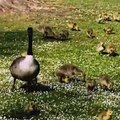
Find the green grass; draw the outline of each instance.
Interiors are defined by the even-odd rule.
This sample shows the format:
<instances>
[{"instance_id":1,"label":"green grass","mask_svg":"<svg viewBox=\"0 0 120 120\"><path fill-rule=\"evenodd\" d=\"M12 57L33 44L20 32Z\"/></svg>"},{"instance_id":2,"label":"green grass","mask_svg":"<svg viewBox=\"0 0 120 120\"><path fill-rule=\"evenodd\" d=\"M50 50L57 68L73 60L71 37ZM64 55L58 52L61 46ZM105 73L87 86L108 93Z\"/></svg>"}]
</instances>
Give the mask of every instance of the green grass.
<instances>
[{"instance_id":1,"label":"green grass","mask_svg":"<svg viewBox=\"0 0 120 120\"><path fill-rule=\"evenodd\" d=\"M113 110L112 120L119 120L120 118L119 112L120 108L120 85L119 81L120 75L120 57L115 57L101 56L97 54L96 48L97 44L101 41L114 42L117 48L117 52L120 53L120 45L119 41L120 35L120 23L111 21L104 24L98 24L96 21L98 14L104 11L110 12L114 12L119 10L119 0L101 0L96 2L95 0L56 0L50 0L49 4L55 3L56 5L60 5L60 8L53 12L46 12L43 14L42 12L38 12L30 17L26 18L26 16L17 16L8 15L0 16L0 109L0 115L1 119L5 120L9 115L14 116L10 114L12 110L13 114L17 111L21 111L27 103L34 101L38 105L38 109L40 109L40 114L31 119L50 120L96 120L98 113L109 108ZM9 67L13 59L25 52L26 52L27 41L26 30L28 26L32 26L34 29L34 37L33 48L34 54L36 58L40 63L41 69L40 73L38 77L40 83L53 87L56 91L44 92L25 93L24 91L18 90L15 92L11 92L10 90L13 84L13 80L10 74ZM60 84L54 74L55 70L61 65L66 63L71 63L77 65L89 76L93 78L97 78L101 74L108 74L111 78L114 83L114 92L108 92L100 90L100 89L92 95L87 95L85 87L83 83ZM56 27L56 30L67 29L66 22L73 20L78 23L81 30L80 32L75 32L70 31L70 41L60 42L47 42L43 40L42 36L43 35L36 30L39 25L48 25ZM87 38L85 32L87 28L93 28L98 39L92 39ZM111 35L106 35L103 30L104 27L109 25L113 26L115 30L115 34ZM17 81L16 85L18 89L24 82ZM76 8L78 9L71 9Z\"/></svg>"}]
</instances>

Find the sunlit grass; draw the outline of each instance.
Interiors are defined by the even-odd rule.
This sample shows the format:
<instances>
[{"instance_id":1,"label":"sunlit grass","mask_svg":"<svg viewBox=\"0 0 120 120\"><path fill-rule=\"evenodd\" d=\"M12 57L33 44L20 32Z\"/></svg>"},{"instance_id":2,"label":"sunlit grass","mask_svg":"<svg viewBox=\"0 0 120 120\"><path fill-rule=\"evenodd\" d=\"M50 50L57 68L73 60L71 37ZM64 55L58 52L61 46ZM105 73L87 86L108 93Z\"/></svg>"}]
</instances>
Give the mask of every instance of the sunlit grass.
<instances>
[{"instance_id":1,"label":"sunlit grass","mask_svg":"<svg viewBox=\"0 0 120 120\"><path fill-rule=\"evenodd\" d=\"M98 113L109 108L113 110L112 120L119 120L120 118L119 112L120 107L119 102L120 104L120 85L119 81L120 75L120 57L101 56L97 53L96 48L97 44L101 41L107 41L107 43L114 42L117 48L117 52L120 53L120 45L119 41L120 35L120 27L118 22L113 22L113 21L103 24L98 24L96 21L96 16L103 11L113 12L119 9L118 0L113 1L101 0L97 2L93 0L73 0L75 1L69 0L64 1L62 0L58 0L54 3L61 5L61 9L54 13L50 13L47 17L43 14L35 13L39 16L31 17L8 16L1 16L0 21L0 85L0 119L6 119L6 117L11 117L12 112L19 111L23 110L26 104L33 101L38 104L38 109L40 109L40 113L39 116L35 116L35 119L46 120L44 119L51 120L96 120ZM45 92L27 93L21 90L17 90L15 93L10 91L13 81L9 71L9 67L13 59L20 55L26 51L27 41L26 30L28 26L32 26L34 28L33 49L34 54L36 58L40 63L41 69L38 79L39 82L54 88L54 91ZM87 95L86 89L84 83L80 83L62 84L58 83L57 79L54 73L57 68L64 63L71 63L79 66L88 76L96 79L101 74L108 74L111 78L114 83L114 92L104 91L100 89L91 95ZM70 41L60 42L47 42L43 40L41 33L38 33L37 28L39 25L50 25L54 27L58 31L62 29L67 29L66 23L71 20L75 20L78 24L81 30L80 32L70 31ZM93 28L95 32L97 39L90 39L86 37L86 32L87 28ZM115 30L115 34L111 35L106 35L103 30L104 27L109 25L113 26ZM63 6L74 7L80 8L77 10L65 11ZM17 81L16 85L18 89L24 82ZM61 17L61 10L64 10ZM96 12L91 13L92 9Z\"/></svg>"}]
</instances>

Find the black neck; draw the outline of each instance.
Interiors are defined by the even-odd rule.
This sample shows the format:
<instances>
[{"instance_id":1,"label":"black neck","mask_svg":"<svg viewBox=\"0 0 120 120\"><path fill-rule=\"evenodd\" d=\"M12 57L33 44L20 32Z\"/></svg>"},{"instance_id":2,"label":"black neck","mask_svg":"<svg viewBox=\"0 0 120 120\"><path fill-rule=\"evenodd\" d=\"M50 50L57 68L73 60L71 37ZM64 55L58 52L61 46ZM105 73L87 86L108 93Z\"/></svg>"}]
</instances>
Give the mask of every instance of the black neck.
<instances>
[{"instance_id":1,"label":"black neck","mask_svg":"<svg viewBox=\"0 0 120 120\"><path fill-rule=\"evenodd\" d=\"M33 55L32 48L32 41L33 33L32 28L28 28L28 46L27 55Z\"/></svg>"}]
</instances>

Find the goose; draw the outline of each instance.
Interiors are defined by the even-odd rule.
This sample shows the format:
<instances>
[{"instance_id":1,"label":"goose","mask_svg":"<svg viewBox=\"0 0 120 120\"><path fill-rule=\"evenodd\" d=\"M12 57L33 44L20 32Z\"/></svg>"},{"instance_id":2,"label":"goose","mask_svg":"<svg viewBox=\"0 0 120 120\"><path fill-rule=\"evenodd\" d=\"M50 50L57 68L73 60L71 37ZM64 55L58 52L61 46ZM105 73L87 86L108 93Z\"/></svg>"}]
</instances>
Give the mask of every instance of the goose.
<instances>
[{"instance_id":1,"label":"goose","mask_svg":"<svg viewBox=\"0 0 120 120\"><path fill-rule=\"evenodd\" d=\"M110 44L109 44L107 48L107 52L109 56L114 56L116 53L116 46L112 43Z\"/></svg>"},{"instance_id":2,"label":"goose","mask_svg":"<svg viewBox=\"0 0 120 120\"><path fill-rule=\"evenodd\" d=\"M113 112L111 109L106 110L108 111L103 111L98 115L97 120L110 120L111 116Z\"/></svg>"},{"instance_id":3,"label":"goose","mask_svg":"<svg viewBox=\"0 0 120 120\"><path fill-rule=\"evenodd\" d=\"M32 48L32 41L33 33L33 29L32 27L28 27L27 31L28 35L28 44L27 55L25 56L21 56L17 58L14 60L13 61L10 67L10 72L12 76L14 79L13 85L12 88L12 92L15 88L15 85L16 79L23 80L21 81L25 81L29 84L31 84L33 81L38 80L36 78L39 73L40 69L40 65L38 61L34 58Z\"/></svg>"},{"instance_id":4,"label":"goose","mask_svg":"<svg viewBox=\"0 0 120 120\"><path fill-rule=\"evenodd\" d=\"M106 32L108 34L115 34L114 29L113 27L109 26L107 27L106 27L103 29L105 33Z\"/></svg>"},{"instance_id":5,"label":"goose","mask_svg":"<svg viewBox=\"0 0 120 120\"><path fill-rule=\"evenodd\" d=\"M100 75L98 79L97 78L96 83L100 85L100 87L104 89L105 90L112 90L113 86L114 83L112 82L110 78L107 74L102 74L104 75Z\"/></svg>"},{"instance_id":6,"label":"goose","mask_svg":"<svg viewBox=\"0 0 120 120\"><path fill-rule=\"evenodd\" d=\"M106 48L104 42L100 42L97 47L97 51L99 52L99 55L104 53L104 51Z\"/></svg>"},{"instance_id":7,"label":"goose","mask_svg":"<svg viewBox=\"0 0 120 120\"><path fill-rule=\"evenodd\" d=\"M95 90L96 82L94 79L88 78L87 79L85 85L86 85L87 91L88 92L94 91Z\"/></svg>"},{"instance_id":8,"label":"goose","mask_svg":"<svg viewBox=\"0 0 120 120\"><path fill-rule=\"evenodd\" d=\"M49 26L45 26L42 31L43 31L43 38L48 39L56 39L56 35L52 28Z\"/></svg>"},{"instance_id":9,"label":"goose","mask_svg":"<svg viewBox=\"0 0 120 120\"><path fill-rule=\"evenodd\" d=\"M69 64L64 64L58 68L57 72L56 70L56 75L58 78L59 82L64 83L69 83L70 82L72 78L76 77L76 76L84 78L82 80L84 83L85 79L85 74L78 66L71 64L67 63Z\"/></svg>"},{"instance_id":10,"label":"goose","mask_svg":"<svg viewBox=\"0 0 120 120\"><path fill-rule=\"evenodd\" d=\"M92 28L88 28L86 32L87 37L90 38L94 38L95 36Z\"/></svg>"},{"instance_id":11,"label":"goose","mask_svg":"<svg viewBox=\"0 0 120 120\"><path fill-rule=\"evenodd\" d=\"M120 12L117 12L113 14L113 20L119 22L120 22Z\"/></svg>"},{"instance_id":12,"label":"goose","mask_svg":"<svg viewBox=\"0 0 120 120\"><path fill-rule=\"evenodd\" d=\"M73 22L69 22L68 24L67 22L67 26L73 31L80 31L80 28L79 28L77 23Z\"/></svg>"}]
</instances>

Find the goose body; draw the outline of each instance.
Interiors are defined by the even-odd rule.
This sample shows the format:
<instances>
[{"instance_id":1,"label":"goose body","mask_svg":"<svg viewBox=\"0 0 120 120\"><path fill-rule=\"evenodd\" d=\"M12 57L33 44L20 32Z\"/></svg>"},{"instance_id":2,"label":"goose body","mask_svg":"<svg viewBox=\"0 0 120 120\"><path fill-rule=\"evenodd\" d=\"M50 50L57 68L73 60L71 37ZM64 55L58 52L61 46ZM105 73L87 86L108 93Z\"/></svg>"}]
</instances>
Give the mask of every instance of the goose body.
<instances>
[{"instance_id":1,"label":"goose body","mask_svg":"<svg viewBox=\"0 0 120 120\"><path fill-rule=\"evenodd\" d=\"M39 69L39 64L37 60L32 57L34 56L26 55L28 56L23 56L15 59L11 65L10 69L11 73L14 78L19 79L23 81L31 81L31 78L34 78L38 75L39 71L40 67Z\"/></svg>"},{"instance_id":2,"label":"goose body","mask_svg":"<svg viewBox=\"0 0 120 120\"><path fill-rule=\"evenodd\" d=\"M120 12L117 12L113 14L113 20L119 22L120 22Z\"/></svg>"},{"instance_id":3,"label":"goose body","mask_svg":"<svg viewBox=\"0 0 120 120\"><path fill-rule=\"evenodd\" d=\"M68 27L73 31L80 31L79 27L78 27L77 23L73 22L69 23L67 23Z\"/></svg>"},{"instance_id":4,"label":"goose body","mask_svg":"<svg viewBox=\"0 0 120 120\"><path fill-rule=\"evenodd\" d=\"M96 80L97 84L99 84L101 87L102 88L105 90L112 90L113 86L113 82L111 81L109 76L106 74L102 75L101 75L97 81Z\"/></svg>"},{"instance_id":5,"label":"goose body","mask_svg":"<svg viewBox=\"0 0 120 120\"><path fill-rule=\"evenodd\" d=\"M80 68L74 65L70 64L65 64L61 66L60 66L56 73L57 76L59 80L59 82L66 82L63 80L69 79L66 81L68 81L75 76L79 76L83 77L83 81L85 81L85 73L81 70L80 69Z\"/></svg>"},{"instance_id":6,"label":"goose body","mask_svg":"<svg viewBox=\"0 0 120 120\"><path fill-rule=\"evenodd\" d=\"M98 44L97 49L97 51L100 53L98 54L102 54L106 48L104 44L104 42L100 42L102 43Z\"/></svg>"},{"instance_id":7,"label":"goose body","mask_svg":"<svg viewBox=\"0 0 120 120\"><path fill-rule=\"evenodd\" d=\"M103 29L107 34L114 34L114 28L110 26L106 27Z\"/></svg>"},{"instance_id":8,"label":"goose body","mask_svg":"<svg viewBox=\"0 0 120 120\"><path fill-rule=\"evenodd\" d=\"M86 34L88 38L94 38L95 36L92 28L88 28L90 29L87 29Z\"/></svg>"},{"instance_id":9,"label":"goose body","mask_svg":"<svg viewBox=\"0 0 120 120\"><path fill-rule=\"evenodd\" d=\"M93 91L94 91L96 84L95 80L90 78L87 78L86 83L86 87L88 92Z\"/></svg>"},{"instance_id":10,"label":"goose body","mask_svg":"<svg viewBox=\"0 0 120 120\"><path fill-rule=\"evenodd\" d=\"M100 14L97 20L95 20L99 23L104 23L105 20L104 19L101 14Z\"/></svg>"},{"instance_id":11,"label":"goose body","mask_svg":"<svg viewBox=\"0 0 120 120\"><path fill-rule=\"evenodd\" d=\"M10 67L10 70L12 77L13 75L14 81L12 89L16 88L15 87L15 83L16 79L23 80L21 81L26 81L28 83L34 82L32 81L35 80L38 74L39 74L40 68L39 62L34 58L32 51L32 35L33 31L32 28L28 28L28 39L29 37L28 43L28 47L27 54L26 56L22 56L17 58L14 60L13 61Z\"/></svg>"},{"instance_id":12,"label":"goose body","mask_svg":"<svg viewBox=\"0 0 120 120\"><path fill-rule=\"evenodd\" d=\"M113 112L113 111L109 109L106 111L104 111L99 114L97 120L110 120L111 116Z\"/></svg>"}]
</instances>

